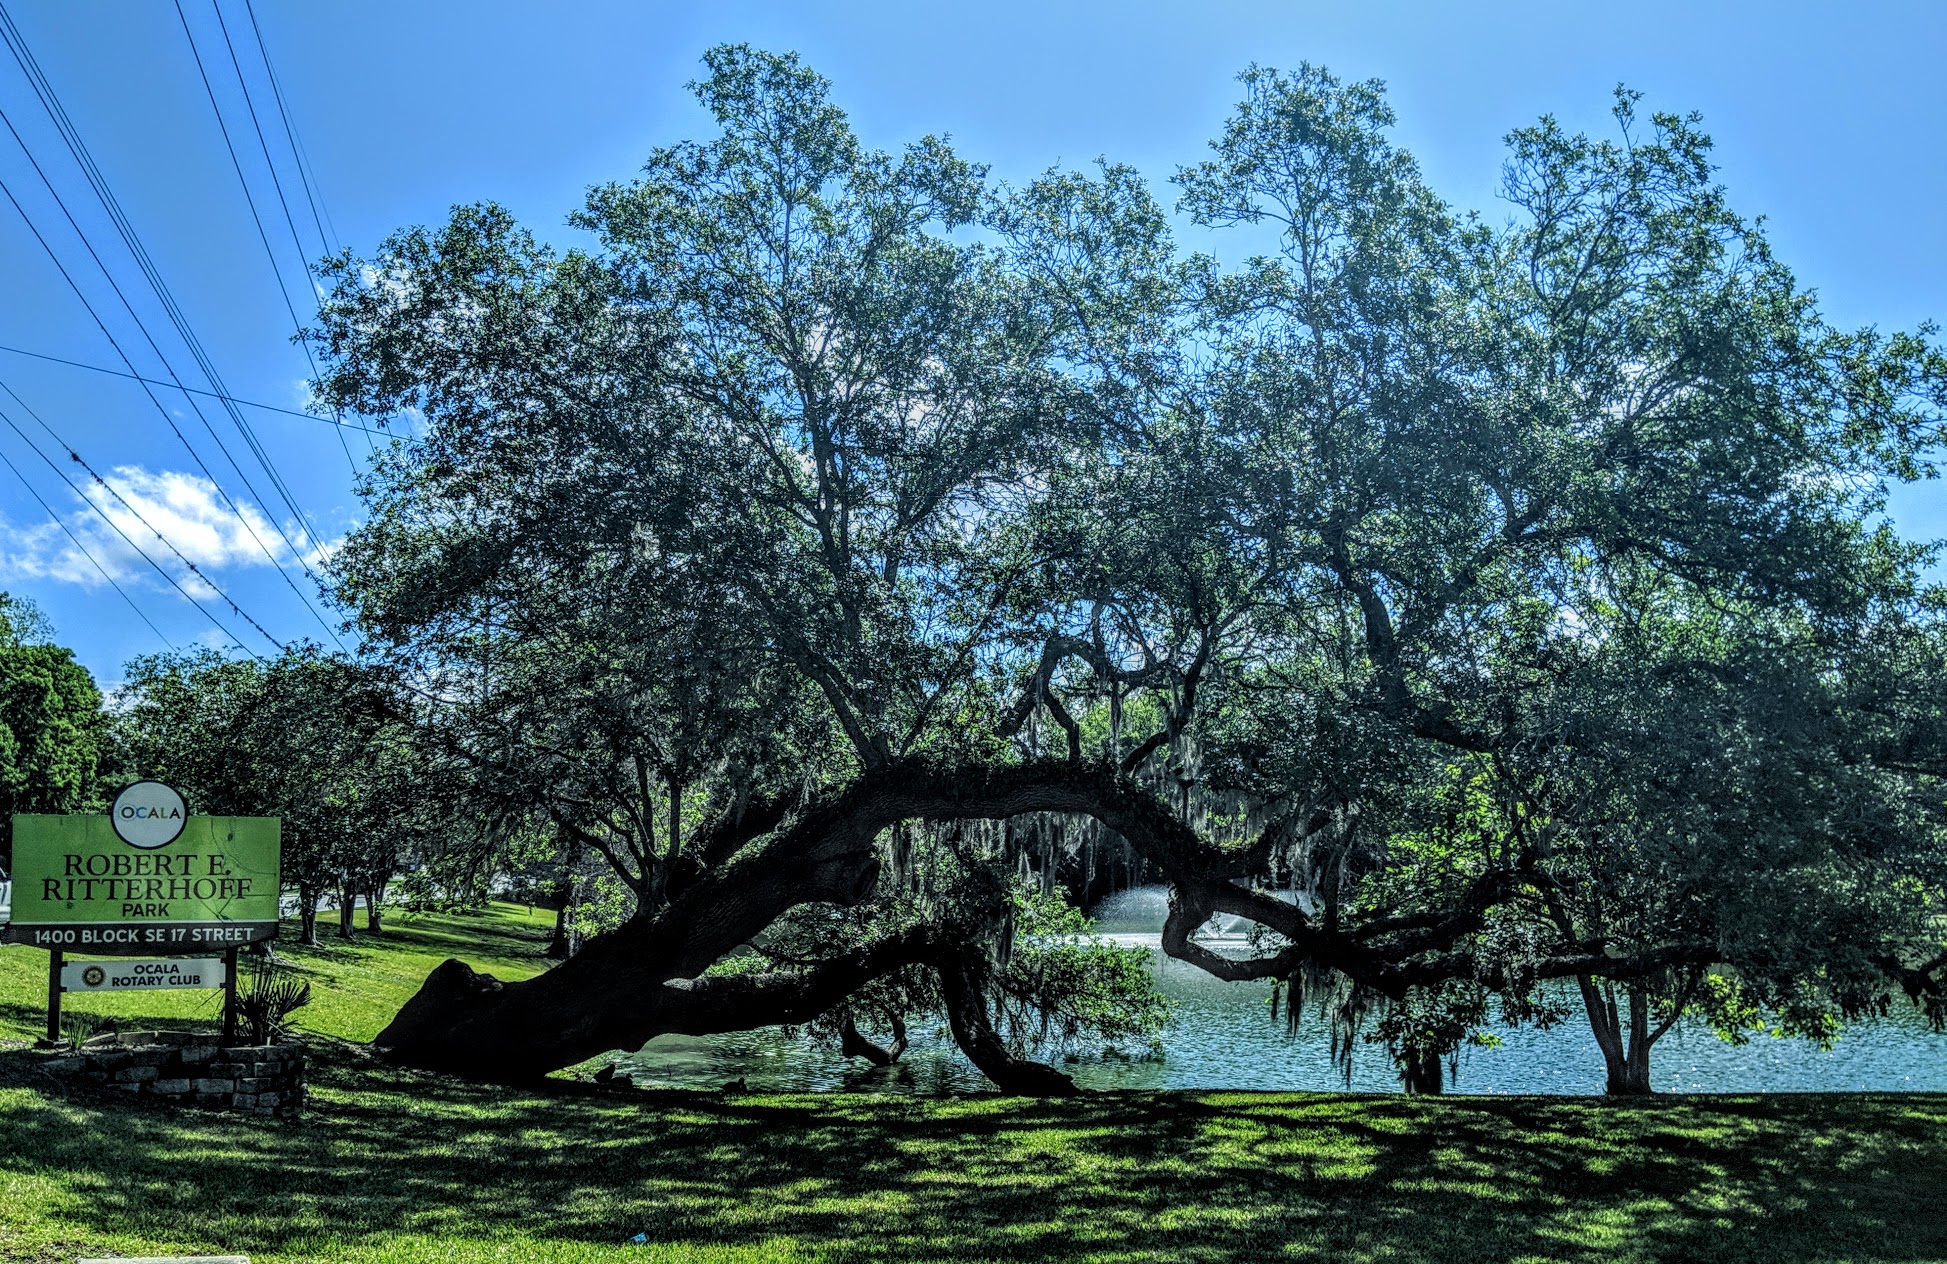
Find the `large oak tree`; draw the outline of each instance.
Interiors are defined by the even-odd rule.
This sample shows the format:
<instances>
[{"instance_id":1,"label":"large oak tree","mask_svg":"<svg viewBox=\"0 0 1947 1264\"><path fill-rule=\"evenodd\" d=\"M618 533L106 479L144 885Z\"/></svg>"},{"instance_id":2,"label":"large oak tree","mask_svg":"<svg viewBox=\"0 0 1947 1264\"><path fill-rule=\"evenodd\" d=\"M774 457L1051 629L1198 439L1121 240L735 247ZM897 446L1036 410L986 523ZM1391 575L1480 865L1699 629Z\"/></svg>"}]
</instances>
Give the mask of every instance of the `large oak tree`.
<instances>
[{"instance_id":1,"label":"large oak tree","mask_svg":"<svg viewBox=\"0 0 1947 1264\"><path fill-rule=\"evenodd\" d=\"M1623 983L1738 964L1738 944L1671 925L1630 937L1571 930L1519 943L1494 928L1565 880L1548 840L1587 821L1555 802L1556 831L1503 829L1465 852L1423 846L1430 787L1470 760L1534 792L1536 743L1562 742L1538 701L1642 684L1591 667L1591 631L1572 615L1586 575L1645 574L1740 626L1787 621L1834 645L1916 611L1913 550L1872 524L1885 478L1914 474L1936 436L1944 365L1924 338L1834 331L1716 184L1696 121L1617 106L1620 139L1597 142L1546 122L1511 137L1505 229L1451 211L1385 134L1393 119L1377 85L1257 69L1209 160L1176 173L1181 219L1256 253L1234 268L1176 246L1171 219L1136 172L1110 165L1004 190L931 136L894 155L862 148L820 79L791 57L716 48L696 92L719 124L713 139L656 150L637 181L595 189L575 220L588 244L557 253L486 204L330 264L335 284L318 337L335 406L425 418L373 475L369 518L335 559L340 596L498 811L539 813L607 857L633 889L637 916L536 980L506 984L447 962L378 1040L398 1060L492 1078L526 1078L655 1035L807 1021L894 977L927 979L968 1056L1008 1091L1063 1091L1069 1081L1008 1039L1009 868L1046 875L1060 848L1119 839L1173 888L1163 949L1223 977L1332 980L1341 1014L1402 1016L1455 989L1520 996L1544 978ZM1881 730L1834 735L1841 757L1873 760L1895 800L1938 775L1929 715L1910 713L1898 762ZM1876 837L1875 864L1924 912L1932 821L1910 813ZM1196 933L1217 912L1259 923L1269 937L1248 960L1217 954ZM1907 923L1874 923L1894 973L1939 986ZM955 900L914 903L914 837L953 867ZM1853 853L1811 812L1801 844L1842 869ZM1610 734L1573 777L1628 778ZM808 910L865 911L821 941Z\"/></svg>"}]
</instances>

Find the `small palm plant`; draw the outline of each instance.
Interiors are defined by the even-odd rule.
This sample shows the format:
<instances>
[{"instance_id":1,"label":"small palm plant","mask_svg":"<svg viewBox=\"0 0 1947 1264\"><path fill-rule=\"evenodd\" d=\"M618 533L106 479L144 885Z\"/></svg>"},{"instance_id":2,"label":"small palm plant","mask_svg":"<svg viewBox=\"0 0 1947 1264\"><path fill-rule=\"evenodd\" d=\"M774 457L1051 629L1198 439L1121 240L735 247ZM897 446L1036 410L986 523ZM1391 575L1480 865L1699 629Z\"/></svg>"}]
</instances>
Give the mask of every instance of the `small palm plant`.
<instances>
[{"instance_id":1,"label":"small palm plant","mask_svg":"<svg viewBox=\"0 0 1947 1264\"><path fill-rule=\"evenodd\" d=\"M292 1012L308 1003L310 996L309 983L297 977L288 967L267 958L252 965L237 996L237 1008L253 1043L267 1045L286 1038L289 1030L286 1020Z\"/></svg>"},{"instance_id":2,"label":"small palm plant","mask_svg":"<svg viewBox=\"0 0 1947 1264\"><path fill-rule=\"evenodd\" d=\"M71 1013L62 1016L60 1027L63 1035L71 1047L78 1049L95 1036L118 1031L116 1019Z\"/></svg>"}]
</instances>

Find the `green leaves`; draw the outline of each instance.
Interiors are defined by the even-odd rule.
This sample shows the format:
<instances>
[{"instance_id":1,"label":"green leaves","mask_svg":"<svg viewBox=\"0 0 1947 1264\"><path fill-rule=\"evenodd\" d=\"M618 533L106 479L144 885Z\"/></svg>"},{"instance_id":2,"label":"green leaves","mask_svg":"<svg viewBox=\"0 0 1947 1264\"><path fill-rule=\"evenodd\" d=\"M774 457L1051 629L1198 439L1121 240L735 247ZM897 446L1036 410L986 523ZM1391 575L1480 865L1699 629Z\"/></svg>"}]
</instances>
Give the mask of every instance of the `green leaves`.
<instances>
[{"instance_id":1,"label":"green leaves","mask_svg":"<svg viewBox=\"0 0 1947 1264\"><path fill-rule=\"evenodd\" d=\"M1304 890L1306 948L1386 982L1413 1074L1423 1077L1481 988L1537 1017L1536 978L1620 973L1677 997L1704 958L1738 968L1766 1005L1795 977L1846 1012L1939 889L1937 856L1937 612L1916 599L1921 550L1876 523L1885 481L1924 472L1947 404L1947 362L1932 335L1835 331L1719 185L1701 125L1618 92L1611 138L1572 135L1550 118L1510 135L1505 226L1455 213L1395 143L1381 85L1258 67L1206 161L1177 170L1177 216L1244 241L1240 265L1184 254L1140 172L1111 162L1005 189L932 136L896 154L870 150L800 59L736 46L711 50L696 91L717 125L708 137L656 150L637 179L595 189L575 220L588 246L557 256L490 205L391 238L369 263L340 258L321 327L330 399L361 408L419 407L427 425L373 475L369 517L334 561L339 592L455 758L471 762L505 813L606 855L640 912L674 880L700 825L770 804L744 848L852 781L919 751L975 771L1049 752L1120 768L1220 846L1180 883L1283 882ZM1076 1015L1128 994L1129 962L1050 946L1043 975L1074 980ZM886 892L844 931L823 924L819 948L920 913Z\"/></svg>"},{"instance_id":2,"label":"green leaves","mask_svg":"<svg viewBox=\"0 0 1947 1264\"><path fill-rule=\"evenodd\" d=\"M359 664L307 645L294 647L272 661L225 659L211 651L142 657L130 662L111 725L130 773L164 780L181 788L198 814L275 816L281 819L283 880L312 899L336 882L376 895L406 857L431 860L446 832L476 827L477 818L454 816L437 761L413 743L410 729L395 718L397 703L383 680Z\"/></svg>"},{"instance_id":3,"label":"green leaves","mask_svg":"<svg viewBox=\"0 0 1947 1264\"><path fill-rule=\"evenodd\" d=\"M0 593L0 859L11 859L11 815L17 812L62 813L80 811L103 802L98 767L105 754L102 700L88 672L75 662L71 651L42 641L52 633L44 617L29 603Z\"/></svg>"}]
</instances>

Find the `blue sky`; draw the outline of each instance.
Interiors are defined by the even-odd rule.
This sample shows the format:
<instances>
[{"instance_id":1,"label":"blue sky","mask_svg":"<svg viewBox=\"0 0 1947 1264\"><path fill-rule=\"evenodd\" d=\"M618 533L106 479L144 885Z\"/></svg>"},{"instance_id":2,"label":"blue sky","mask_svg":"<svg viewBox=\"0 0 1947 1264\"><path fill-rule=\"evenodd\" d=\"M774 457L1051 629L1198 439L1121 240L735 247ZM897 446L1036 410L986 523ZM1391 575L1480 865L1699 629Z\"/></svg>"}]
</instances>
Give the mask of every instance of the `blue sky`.
<instances>
[{"instance_id":1,"label":"blue sky","mask_svg":"<svg viewBox=\"0 0 1947 1264\"><path fill-rule=\"evenodd\" d=\"M1947 315L1947 162L1947 4L1154 4L795 4L515 3L510 0L254 0L258 22L338 240L363 254L396 227L440 220L454 202L498 199L542 235L567 243L566 217L590 184L631 176L652 146L704 134L705 120L684 88L706 47L727 40L798 52L827 77L866 143L890 149L931 131L1010 182L1103 156L1137 165L1160 186L1176 165L1197 160L1236 97L1233 75L1248 64L1322 63L1343 77L1384 79L1401 122L1396 133L1448 201L1495 217L1503 134L1549 112L1578 127L1601 128L1617 82L1645 92L1647 108L1702 111L1736 209L1765 216L1776 249L1837 322L1899 328ZM353 482L366 442L315 420L244 407L251 439L207 398L200 417L178 392L107 376L0 350L0 409L27 437L0 423L0 449L33 487L0 462L0 588L34 598L102 683L115 683L130 655L229 640L170 581L203 591L130 515L132 505L272 636L327 638L302 596L314 587L295 557L341 534L359 515ZM5 5L206 355L235 397L300 408L309 371L175 8L167 0L5 0ZM0 200L0 346L121 369L111 334L143 374L208 387L10 56L0 54L0 105L157 342L152 351L11 136L0 127L0 174L103 318L104 334L12 206ZM181 0L294 304L308 302L297 250L319 253L308 208L285 223L217 21L220 12L256 98L287 193L298 195L242 0ZM1895 518L1911 535L1947 535L1941 483L1898 492ZM81 503L83 491L119 519L171 575L154 570ZM138 616L53 523L36 494L79 535L141 611ZM254 650L268 643L220 600L204 605ZM65 456L75 449L126 504L111 499Z\"/></svg>"}]
</instances>

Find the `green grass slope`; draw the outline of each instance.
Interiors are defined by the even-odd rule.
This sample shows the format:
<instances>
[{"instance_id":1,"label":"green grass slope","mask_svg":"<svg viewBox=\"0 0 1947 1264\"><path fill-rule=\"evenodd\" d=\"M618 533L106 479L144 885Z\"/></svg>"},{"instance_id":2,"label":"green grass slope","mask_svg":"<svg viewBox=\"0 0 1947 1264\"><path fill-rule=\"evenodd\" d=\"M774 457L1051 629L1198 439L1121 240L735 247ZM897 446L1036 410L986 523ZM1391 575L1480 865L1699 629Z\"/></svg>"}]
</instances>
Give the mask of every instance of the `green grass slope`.
<instances>
[{"instance_id":1,"label":"green grass slope","mask_svg":"<svg viewBox=\"0 0 1947 1264\"><path fill-rule=\"evenodd\" d=\"M531 977L549 964L540 954L555 921L553 912L497 902L483 911L448 914L390 912L382 934L370 937L361 916L351 942L336 938L336 918L320 919L317 948L299 946L296 922L287 922L275 950L294 962L312 986L311 1002L292 1017L302 1031L368 1042L443 959L456 956L503 979ZM64 1013L114 1019L125 1029L214 1025L220 1021L221 991L203 990L172 995L144 993L70 993L63 998ZM19 946L0 947L0 1036L35 1038L45 1032L48 955L44 952Z\"/></svg>"},{"instance_id":2,"label":"green grass slope","mask_svg":"<svg viewBox=\"0 0 1947 1264\"><path fill-rule=\"evenodd\" d=\"M497 1089L387 1068L340 1039L314 1041L313 1099L300 1126L195 1111L173 1112L58 1090L20 1049L0 1054L0 1261L66 1264L80 1255L246 1252L259 1264L290 1262L741 1261L1260 1261L1947 1261L1947 1095L1670 1097L1623 1105L1588 1099L1120 1093L1049 1102L983 1097L933 1101L841 1095L757 1097L615 1090L558 1080L535 1090ZM504 906L481 918L413 918L378 938L301 956L318 985L314 1029L368 1037L436 960L451 954L506 975L537 969L542 920ZM15 972L46 968L41 953L0 951L10 1021L21 991Z\"/></svg>"}]
</instances>

